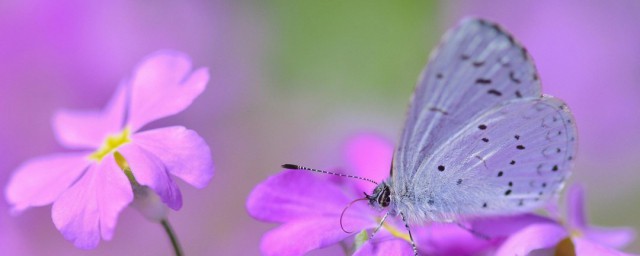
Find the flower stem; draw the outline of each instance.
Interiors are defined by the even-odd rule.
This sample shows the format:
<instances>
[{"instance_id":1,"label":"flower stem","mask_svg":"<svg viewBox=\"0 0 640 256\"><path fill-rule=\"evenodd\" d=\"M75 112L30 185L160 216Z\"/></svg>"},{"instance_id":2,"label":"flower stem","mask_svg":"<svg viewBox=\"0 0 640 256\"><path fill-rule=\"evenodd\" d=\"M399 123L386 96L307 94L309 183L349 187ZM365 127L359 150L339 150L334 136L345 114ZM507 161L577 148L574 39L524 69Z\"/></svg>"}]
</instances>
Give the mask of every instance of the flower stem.
<instances>
[{"instance_id":1,"label":"flower stem","mask_svg":"<svg viewBox=\"0 0 640 256\"><path fill-rule=\"evenodd\" d=\"M161 223L170 239L176 256L182 256L184 255L176 235L167 219L163 219L162 218Z\"/></svg>"}]
</instances>

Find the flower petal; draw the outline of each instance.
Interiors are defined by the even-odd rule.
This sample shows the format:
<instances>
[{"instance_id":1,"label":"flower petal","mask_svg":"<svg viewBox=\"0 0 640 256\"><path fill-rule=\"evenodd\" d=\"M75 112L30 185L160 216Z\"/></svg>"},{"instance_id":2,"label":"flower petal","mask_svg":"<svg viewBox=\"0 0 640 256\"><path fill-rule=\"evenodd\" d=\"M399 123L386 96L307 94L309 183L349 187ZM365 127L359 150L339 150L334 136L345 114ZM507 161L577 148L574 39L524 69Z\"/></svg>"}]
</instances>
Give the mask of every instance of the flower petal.
<instances>
[{"instance_id":1,"label":"flower petal","mask_svg":"<svg viewBox=\"0 0 640 256\"><path fill-rule=\"evenodd\" d=\"M13 210L19 212L29 207L46 205L51 203L75 181L76 181L90 163L87 159L88 152L83 153L63 154L50 155L32 159L22 164L14 173L6 188L5 195L8 202L13 205Z\"/></svg>"},{"instance_id":2,"label":"flower petal","mask_svg":"<svg viewBox=\"0 0 640 256\"><path fill-rule=\"evenodd\" d=\"M203 139L196 132L180 126L163 128L151 130L139 133L133 135L132 140L135 144L156 156L165 166L170 173L180 178L190 184L198 188L204 188L209 182L213 175L213 164L209 147Z\"/></svg>"},{"instance_id":3,"label":"flower petal","mask_svg":"<svg viewBox=\"0 0 640 256\"><path fill-rule=\"evenodd\" d=\"M518 215L483 218L473 220L471 223L473 230L479 233L487 236L491 238L501 238L509 236L530 225L535 224L540 224L544 223L551 224L555 224L554 220L539 215L531 214L520 214Z\"/></svg>"},{"instance_id":4,"label":"flower petal","mask_svg":"<svg viewBox=\"0 0 640 256\"><path fill-rule=\"evenodd\" d=\"M103 111L89 111L59 110L54 114L52 122L54 133L58 141L65 147L74 149L83 148L99 148L106 137L110 134L118 132L122 127L124 119L124 110L126 103L126 87L122 85L116 89L113 97Z\"/></svg>"},{"instance_id":5,"label":"flower petal","mask_svg":"<svg viewBox=\"0 0 640 256\"><path fill-rule=\"evenodd\" d=\"M488 240L481 238L467 230L453 223L432 223L425 227L420 227L415 225L411 227L414 238L418 245L418 249L426 255L480 255L494 245L496 240L492 239Z\"/></svg>"},{"instance_id":6,"label":"flower petal","mask_svg":"<svg viewBox=\"0 0 640 256\"><path fill-rule=\"evenodd\" d=\"M61 195L52 206L52 218L55 225L67 240L72 241L76 247L86 249L95 248L98 244L101 236L106 240L111 240L119 212L133 200L133 194L131 186L123 171L116 165L113 155L108 155L101 162L90 166L86 173L70 188Z\"/></svg>"},{"instance_id":7,"label":"flower petal","mask_svg":"<svg viewBox=\"0 0 640 256\"><path fill-rule=\"evenodd\" d=\"M325 247L339 242L346 238L354 235L354 233L345 233L339 227L336 219L332 218L309 218L307 219L301 219L283 224L277 228L268 232L264 235L260 246L261 250L264 255L280 255L285 256L292 255L303 255L312 250Z\"/></svg>"},{"instance_id":8,"label":"flower petal","mask_svg":"<svg viewBox=\"0 0 640 256\"><path fill-rule=\"evenodd\" d=\"M553 247L560 241L568 235L562 226L555 224L549 224L546 223L542 224L534 224L527 227L516 233L507 239L497 251L496 255L501 256L525 255L534 250Z\"/></svg>"},{"instance_id":9,"label":"flower petal","mask_svg":"<svg viewBox=\"0 0 640 256\"><path fill-rule=\"evenodd\" d=\"M165 166L161 160L152 153L147 151L133 142L121 146L118 150L125 158L135 178L139 184L148 186L156 192L167 206L175 210L179 210L182 205L182 200L181 193L177 185L169 175Z\"/></svg>"},{"instance_id":10,"label":"flower petal","mask_svg":"<svg viewBox=\"0 0 640 256\"><path fill-rule=\"evenodd\" d=\"M569 190L567 196L567 221L570 226L577 229L582 229L587 226L586 215L584 211L584 188L578 184L574 184Z\"/></svg>"},{"instance_id":11,"label":"flower petal","mask_svg":"<svg viewBox=\"0 0 640 256\"><path fill-rule=\"evenodd\" d=\"M580 231L587 238L595 242L615 248L620 248L633 241L636 235L633 229L624 227L616 228L593 227L588 225L584 204L584 188L580 185L575 184L571 187L568 193L568 197L567 202L568 206L568 222L570 226Z\"/></svg>"},{"instance_id":12,"label":"flower petal","mask_svg":"<svg viewBox=\"0 0 640 256\"><path fill-rule=\"evenodd\" d=\"M179 52L165 50L154 53L149 56L136 68L130 81L132 91L129 112L129 124L134 132L138 130L147 123L165 117L179 113L189 106L196 97L202 93L209 79L209 74L207 68L201 68L191 72L191 62L187 55Z\"/></svg>"},{"instance_id":13,"label":"flower petal","mask_svg":"<svg viewBox=\"0 0 640 256\"><path fill-rule=\"evenodd\" d=\"M577 238L572 238L575 248L576 255L585 256L591 255L598 256L621 256L632 255L634 254L629 254L605 247L599 244L591 242L587 239Z\"/></svg>"},{"instance_id":14,"label":"flower petal","mask_svg":"<svg viewBox=\"0 0 640 256\"><path fill-rule=\"evenodd\" d=\"M351 138L345 148L345 154L347 159L348 167L352 170L355 175L368 178L377 181L382 181L389 177L394 147L392 143L381 136L369 133L363 133ZM376 185L368 182L357 182L361 190L369 192L373 190Z\"/></svg>"},{"instance_id":15,"label":"flower petal","mask_svg":"<svg viewBox=\"0 0 640 256\"><path fill-rule=\"evenodd\" d=\"M588 239L598 243L609 247L618 249L624 247L635 239L636 233L634 229L625 227L612 228L596 227L587 227L582 230L582 234Z\"/></svg>"},{"instance_id":16,"label":"flower petal","mask_svg":"<svg viewBox=\"0 0 640 256\"><path fill-rule=\"evenodd\" d=\"M282 222L312 218L316 216L326 216L332 219L335 225L339 225L339 218L342 211L353 198L345 194L341 188L321 177L308 173L291 170L286 170L269 178L255 187L247 199L247 208L250 215L255 218L263 221ZM375 226L375 222L371 219L371 212L367 212L365 204L356 203L346 211L344 217L345 229L353 231L363 229L351 224L351 219L365 218ZM333 227L342 232L338 226Z\"/></svg>"},{"instance_id":17,"label":"flower petal","mask_svg":"<svg viewBox=\"0 0 640 256\"><path fill-rule=\"evenodd\" d=\"M375 237L373 242L369 241L363 244L361 248L352 255L355 256L378 255L382 256L395 255L414 255L413 250L410 243L404 240L392 237L386 238L377 237L383 234L379 234ZM460 246L460 244L457 245Z\"/></svg>"},{"instance_id":18,"label":"flower petal","mask_svg":"<svg viewBox=\"0 0 640 256\"><path fill-rule=\"evenodd\" d=\"M507 237L520 230L532 224L549 223L554 223L554 221L546 218L531 214L523 214L521 215L507 216L477 219L461 225L468 226L479 234L489 237L489 240L479 237L468 230L453 223L433 223L425 227L416 226L412 226L412 232L421 251L428 255L476 255L485 253L491 251ZM463 244L466 246L459 246Z\"/></svg>"}]
</instances>

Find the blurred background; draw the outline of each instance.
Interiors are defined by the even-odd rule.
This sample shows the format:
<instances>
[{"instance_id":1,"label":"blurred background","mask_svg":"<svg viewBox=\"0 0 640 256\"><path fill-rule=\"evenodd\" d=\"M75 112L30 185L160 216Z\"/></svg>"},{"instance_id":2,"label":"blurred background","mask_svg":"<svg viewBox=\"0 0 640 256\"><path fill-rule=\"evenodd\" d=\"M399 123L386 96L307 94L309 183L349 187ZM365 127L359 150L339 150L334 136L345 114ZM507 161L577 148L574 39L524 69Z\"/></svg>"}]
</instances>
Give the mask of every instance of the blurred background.
<instances>
[{"instance_id":1,"label":"blurred background","mask_svg":"<svg viewBox=\"0 0 640 256\"><path fill-rule=\"evenodd\" d=\"M572 181L586 184L590 222L604 226L631 226L640 230L640 131L640 1L378 1L188 1L86 1L2 0L0 5L0 183L4 189L11 174L20 163L33 157L63 150L55 141L50 122L53 112L58 108L95 109L103 107L121 80L127 77L141 58L158 49L171 48L189 53L196 67L210 67L211 80L205 92L184 113L153 123L149 128L180 124L199 132L210 145L216 169L215 177L206 189L198 190L179 181L184 197L184 209L169 216L187 255L258 255L261 235L276 225L254 221L246 214L245 201L252 188L267 177L280 171L280 163L293 162L321 168L344 166L343 144L352 136L364 132L376 133L395 141L401 131L407 104L418 75L425 64L429 53L444 32L466 16L477 16L498 22L527 47L537 64L545 92L565 100L575 114L579 131L579 152ZM97 249L89 251L78 250L61 236L52 223L49 206L30 209L18 216L10 216L6 200L0 200L0 252L4 255L171 255L170 244L160 225L148 222L137 211L127 208L120 216L113 240L101 243ZM337 254L340 249L328 248L314 254ZM640 252L640 242L636 241L626 251Z\"/></svg>"}]
</instances>

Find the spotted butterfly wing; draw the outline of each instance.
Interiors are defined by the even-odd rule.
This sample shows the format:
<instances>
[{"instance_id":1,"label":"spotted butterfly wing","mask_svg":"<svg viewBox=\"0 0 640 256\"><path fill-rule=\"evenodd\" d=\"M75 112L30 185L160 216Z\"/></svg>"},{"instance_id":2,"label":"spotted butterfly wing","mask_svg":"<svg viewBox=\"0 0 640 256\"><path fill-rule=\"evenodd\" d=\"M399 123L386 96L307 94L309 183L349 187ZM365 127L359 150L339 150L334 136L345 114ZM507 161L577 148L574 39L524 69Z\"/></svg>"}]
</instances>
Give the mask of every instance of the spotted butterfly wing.
<instances>
[{"instance_id":1,"label":"spotted butterfly wing","mask_svg":"<svg viewBox=\"0 0 640 256\"><path fill-rule=\"evenodd\" d=\"M438 220L452 220L465 215L507 214L537 207L541 203L528 203L526 207L515 207L529 199L545 202L542 196L536 197L520 187L530 174L532 165L557 165L556 174L566 176L569 168L568 156L563 160L545 158L541 152L532 153L540 147L552 145L543 137L535 137L548 131L544 128L527 130L519 125L540 126L543 120L552 116L568 125L561 136L554 139L563 141L566 145L560 148L570 155L575 149L575 144L570 137L576 133L570 114L559 100L549 97L542 97L537 73L529 55L511 36L493 23L476 19L468 19L446 34L441 44L433 54L417 85L408 113L404 130L394 160L391 182L395 190L396 210L405 213L413 221ZM509 151L507 138L516 139L506 132L518 127L523 128L518 135L532 146L526 151ZM502 171L505 178L508 168L516 168L510 173L522 172L512 177L512 189L499 186L498 174ZM498 128L490 130L498 133L476 139L479 123L490 123ZM516 109L524 111L529 106L555 106L554 111L548 110L519 116ZM553 192L562 186L561 182L546 182L545 189ZM509 199L489 204L491 198L499 198L499 193L508 194ZM515 158L521 159L520 165L510 165ZM488 124L484 124L485 129L489 133ZM543 179L530 178L536 182ZM517 200L514 207L511 200Z\"/></svg>"},{"instance_id":2,"label":"spotted butterfly wing","mask_svg":"<svg viewBox=\"0 0 640 256\"><path fill-rule=\"evenodd\" d=\"M448 140L446 146L438 149L419 166L415 176L420 181L410 184L411 193L403 208L412 209L413 214L406 214L414 221L420 220L453 221L466 217L479 216L502 215L531 211L542 206L561 189L568 175L576 148L576 132L573 119L566 106L558 99L548 96L535 99L514 100L495 107L474 118L464 127Z\"/></svg>"},{"instance_id":3,"label":"spotted butterfly wing","mask_svg":"<svg viewBox=\"0 0 640 256\"><path fill-rule=\"evenodd\" d=\"M540 86L535 68L524 48L515 42L512 37L494 24L481 20L469 19L464 21L456 28L448 32L439 46L432 54L428 64L422 73L410 104L404 130L394 158L394 169L398 171L402 170L403 175L394 177L396 182L407 183L412 179L420 163L467 123L469 119L490 108L509 100L520 98L541 98Z\"/></svg>"}]
</instances>

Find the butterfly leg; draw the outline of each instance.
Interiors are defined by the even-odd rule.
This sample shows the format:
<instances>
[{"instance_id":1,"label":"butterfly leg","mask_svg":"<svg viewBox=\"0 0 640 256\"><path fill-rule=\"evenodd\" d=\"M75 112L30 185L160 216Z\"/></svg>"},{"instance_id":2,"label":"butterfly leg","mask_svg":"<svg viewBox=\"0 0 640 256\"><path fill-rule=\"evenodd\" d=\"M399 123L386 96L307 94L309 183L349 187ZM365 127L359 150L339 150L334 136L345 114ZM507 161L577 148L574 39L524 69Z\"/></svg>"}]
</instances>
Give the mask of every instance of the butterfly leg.
<instances>
[{"instance_id":1,"label":"butterfly leg","mask_svg":"<svg viewBox=\"0 0 640 256\"><path fill-rule=\"evenodd\" d=\"M481 233L471 228L465 226L461 223L460 222L456 222L457 225L463 229L469 232L475 236L482 239L486 240L490 240L491 239L488 235L484 234Z\"/></svg>"},{"instance_id":2,"label":"butterfly leg","mask_svg":"<svg viewBox=\"0 0 640 256\"><path fill-rule=\"evenodd\" d=\"M372 233L369 238L369 240L373 239L374 235L378 232L383 225L386 219L389 214L389 212L387 212L383 217L380 222L378 226L376 228Z\"/></svg>"},{"instance_id":3,"label":"butterfly leg","mask_svg":"<svg viewBox=\"0 0 640 256\"><path fill-rule=\"evenodd\" d=\"M415 256L418 256L418 251L411 233L409 226L403 213L401 211L400 214L405 225L406 229L407 229L411 244Z\"/></svg>"}]
</instances>

